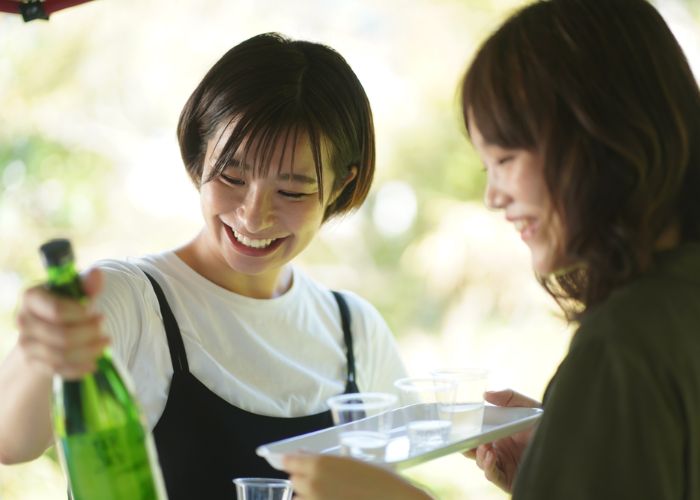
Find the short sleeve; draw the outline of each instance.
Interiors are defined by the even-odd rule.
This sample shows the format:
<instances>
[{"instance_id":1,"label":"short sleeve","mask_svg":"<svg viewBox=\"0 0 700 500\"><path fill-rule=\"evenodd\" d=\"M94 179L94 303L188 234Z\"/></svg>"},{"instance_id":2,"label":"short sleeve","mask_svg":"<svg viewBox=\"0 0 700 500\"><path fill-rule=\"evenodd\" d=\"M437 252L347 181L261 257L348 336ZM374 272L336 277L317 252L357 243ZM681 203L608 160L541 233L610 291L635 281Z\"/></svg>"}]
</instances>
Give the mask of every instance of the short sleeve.
<instances>
[{"instance_id":1,"label":"short sleeve","mask_svg":"<svg viewBox=\"0 0 700 500\"><path fill-rule=\"evenodd\" d=\"M683 444L682 424L677 420L676 403L667 390L663 369L654 363L653 354L638 350L633 345L617 343L601 335L575 345L562 363L549 388L542 419L520 466L514 489L513 500L562 500L677 499L683 497Z\"/></svg>"},{"instance_id":2,"label":"short sleeve","mask_svg":"<svg viewBox=\"0 0 700 500\"><path fill-rule=\"evenodd\" d=\"M145 307L149 302L149 295L146 285L146 278L135 266L115 261L100 261L97 266L103 274L103 286L102 291L98 296L95 304L97 308L104 316L104 332L112 338L111 350L114 356L131 371L141 336L150 322L150 316L145 313Z\"/></svg>"}]
</instances>

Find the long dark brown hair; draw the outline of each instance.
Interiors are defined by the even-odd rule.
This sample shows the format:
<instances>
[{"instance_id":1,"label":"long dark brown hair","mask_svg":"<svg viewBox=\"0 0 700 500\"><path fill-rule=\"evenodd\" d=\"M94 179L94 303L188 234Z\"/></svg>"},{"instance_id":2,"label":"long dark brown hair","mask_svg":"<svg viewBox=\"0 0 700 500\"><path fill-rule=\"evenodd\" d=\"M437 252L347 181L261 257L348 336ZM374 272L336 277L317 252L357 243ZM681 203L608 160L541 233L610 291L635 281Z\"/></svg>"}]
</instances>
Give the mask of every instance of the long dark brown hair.
<instances>
[{"instance_id":1,"label":"long dark brown hair","mask_svg":"<svg viewBox=\"0 0 700 500\"><path fill-rule=\"evenodd\" d=\"M646 0L552 0L536 2L515 13L480 47L462 83L463 116L468 129L471 119L487 142L506 147L537 151L543 157L545 181L554 206L565 227L564 241L560 243L568 261L579 263L576 267L539 279L571 318L607 297L614 288L627 282L653 265L656 242L669 227L678 226L681 242L700 241L700 91L683 52L659 13Z\"/></svg>"},{"instance_id":2,"label":"long dark brown hair","mask_svg":"<svg viewBox=\"0 0 700 500\"><path fill-rule=\"evenodd\" d=\"M215 63L192 94L182 110L178 125L178 137L182 157L189 175L197 187L219 175L239 152L246 164L252 165L255 175L267 175L274 148L280 142L286 147L294 148L301 134L307 134L314 159L319 191L319 200L323 200L323 163L328 161L335 175L334 190L347 179L350 167L356 167L357 174L325 211L324 220L357 207L366 199L373 178L375 163L375 139L371 108L363 87L345 59L332 48L318 43L289 39L278 33L265 33L251 38L233 47ZM208 142L222 125L231 127L231 133L209 175L203 179L203 164ZM324 158L322 145L327 146L329 158Z\"/></svg>"}]
</instances>

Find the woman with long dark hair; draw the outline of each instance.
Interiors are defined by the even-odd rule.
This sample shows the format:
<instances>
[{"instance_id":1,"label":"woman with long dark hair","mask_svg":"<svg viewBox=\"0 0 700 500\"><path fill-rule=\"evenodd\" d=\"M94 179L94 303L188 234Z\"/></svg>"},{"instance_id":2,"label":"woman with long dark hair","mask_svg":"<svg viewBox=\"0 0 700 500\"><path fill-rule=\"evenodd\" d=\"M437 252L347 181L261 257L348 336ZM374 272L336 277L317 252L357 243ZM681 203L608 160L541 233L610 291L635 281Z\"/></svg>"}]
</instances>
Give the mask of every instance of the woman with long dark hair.
<instances>
[{"instance_id":1,"label":"woman with long dark hair","mask_svg":"<svg viewBox=\"0 0 700 500\"><path fill-rule=\"evenodd\" d=\"M548 0L531 4L510 17L479 49L462 82L462 106L467 131L486 168L488 183L484 200L489 208L502 211L531 250L533 267L540 280L578 327L566 356L546 390L543 401L544 414L534 433L522 433L478 448L471 453L488 478L520 500L623 499L700 499L700 91L682 50L658 12L646 0ZM389 473L341 458L292 456L286 460L300 498L423 498L427 495ZM492 403L514 406L537 404L510 390L488 395Z\"/></svg>"}]
</instances>

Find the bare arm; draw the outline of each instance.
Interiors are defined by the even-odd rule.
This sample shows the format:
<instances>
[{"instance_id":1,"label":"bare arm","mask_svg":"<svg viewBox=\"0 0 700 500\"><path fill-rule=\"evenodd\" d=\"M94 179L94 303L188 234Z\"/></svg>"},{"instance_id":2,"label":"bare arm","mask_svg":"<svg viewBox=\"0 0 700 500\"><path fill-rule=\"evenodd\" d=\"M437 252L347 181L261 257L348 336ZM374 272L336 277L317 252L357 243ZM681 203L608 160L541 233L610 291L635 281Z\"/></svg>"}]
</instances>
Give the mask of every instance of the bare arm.
<instances>
[{"instance_id":1,"label":"bare arm","mask_svg":"<svg viewBox=\"0 0 700 500\"><path fill-rule=\"evenodd\" d=\"M344 500L367 499L398 500L433 500L430 495L411 484L403 478L389 470L347 457L328 455L295 454L284 456L284 468L289 474L294 487L295 497L301 500Z\"/></svg>"},{"instance_id":2,"label":"bare arm","mask_svg":"<svg viewBox=\"0 0 700 500\"><path fill-rule=\"evenodd\" d=\"M75 379L95 369L95 361L109 341L101 332L101 318L89 305L53 295L40 287L29 288L23 295L17 318L19 333L17 344L0 366L0 463L11 464L32 460L41 455L51 443L52 435L50 417L51 391L53 374L57 374L68 379ZM99 272L93 271L86 276L84 283L89 296L94 296L99 290L102 281Z\"/></svg>"},{"instance_id":3,"label":"bare arm","mask_svg":"<svg viewBox=\"0 0 700 500\"><path fill-rule=\"evenodd\" d=\"M0 367L0 392L3 396L0 405L0 463L7 465L31 460L41 455L51 443L52 436L50 423L51 375L32 368L29 362L19 347L15 346Z\"/></svg>"}]
</instances>

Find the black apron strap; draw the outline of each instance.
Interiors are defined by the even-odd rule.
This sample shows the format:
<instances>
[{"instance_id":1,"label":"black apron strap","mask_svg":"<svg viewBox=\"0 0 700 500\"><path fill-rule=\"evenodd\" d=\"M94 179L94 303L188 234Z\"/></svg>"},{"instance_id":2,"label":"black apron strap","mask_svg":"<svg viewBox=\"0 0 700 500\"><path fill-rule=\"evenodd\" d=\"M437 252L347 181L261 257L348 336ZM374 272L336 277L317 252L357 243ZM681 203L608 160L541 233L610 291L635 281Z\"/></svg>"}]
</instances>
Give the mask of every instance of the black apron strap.
<instances>
[{"instance_id":1,"label":"black apron strap","mask_svg":"<svg viewBox=\"0 0 700 500\"><path fill-rule=\"evenodd\" d=\"M177 322L173 314L162 289L156 280L146 272L142 270L151 283L152 286L158 300L169 347L172 365L175 372L189 372L189 369L183 341Z\"/></svg>"},{"instance_id":2,"label":"black apron strap","mask_svg":"<svg viewBox=\"0 0 700 500\"><path fill-rule=\"evenodd\" d=\"M345 393L356 393L360 392L357 386L356 379L356 373L353 343L351 328L351 318L348 306L342 294L336 291L331 291L339 307L341 318L341 322L347 353L347 377Z\"/></svg>"}]
</instances>

